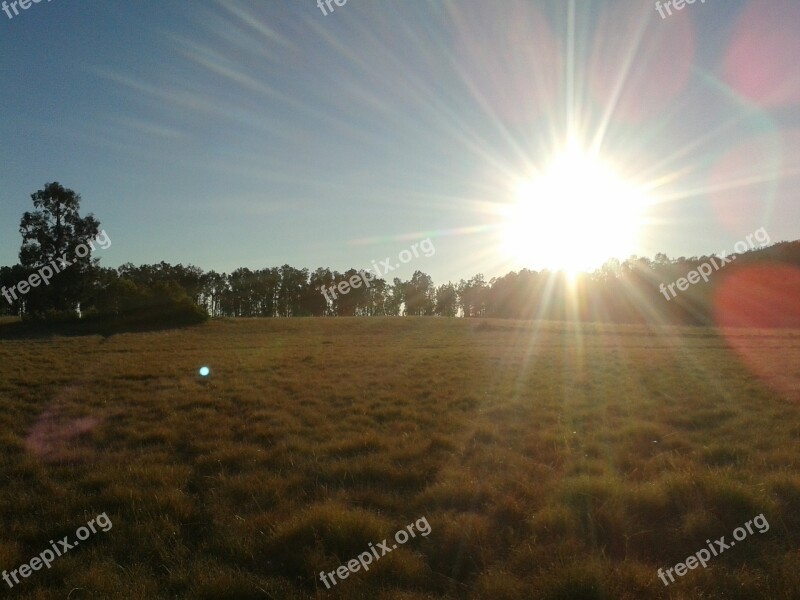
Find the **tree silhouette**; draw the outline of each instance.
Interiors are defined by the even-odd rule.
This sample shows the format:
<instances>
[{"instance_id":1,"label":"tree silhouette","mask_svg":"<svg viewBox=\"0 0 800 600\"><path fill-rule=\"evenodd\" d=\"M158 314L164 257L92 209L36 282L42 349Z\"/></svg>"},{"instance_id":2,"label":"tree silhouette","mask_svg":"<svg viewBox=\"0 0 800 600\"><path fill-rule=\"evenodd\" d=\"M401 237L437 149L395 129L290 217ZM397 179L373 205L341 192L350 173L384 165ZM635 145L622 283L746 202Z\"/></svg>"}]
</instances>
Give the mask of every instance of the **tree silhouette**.
<instances>
[{"instance_id":1,"label":"tree silhouette","mask_svg":"<svg viewBox=\"0 0 800 600\"><path fill-rule=\"evenodd\" d=\"M72 190L65 188L56 181L31 195L35 211L24 213L20 223L22 242L19 257L21 265L31 271L44 265L63 266L63 270L54 274L49 285L32 290L26 299L29 313L51 309L59 311L75 310L86 292L90 273L98 261L91 258L91 251L81 256L75 251L82 246L90 247L89 242L99 234L99 223L92 214L82 218L79 213L81 197ZM67 266L61 262L62 257L71 264Z\"/></svg>"},{"instance_id":2,"label":"tree silhouette","mask_svg":"<svg viewBox=\"0 0 800 600\"><path fill-rule=\"evenodd\" d=\"M19 315L36 320L49 311L73 311L79 305L84 319L95 319L108 329L164 324L198 323L211 315L219 317L371 316L378 315L493 317L516 319L573 320L600 322L714 325L716 295L726 278L737 277L782 295L780 307L800 303L800 255L800 242L782 242L738 254L737 263L675 296L663 296L664 284L673 284L715 258L710 256L671 259L661 252L654 259L632 256L622 262L614 258L592 273L570 279L560 272L522 270L487 280L480 273L467 280L435 286L431 277L418 269L407 282L395 277L391 283L351 267L342 273L328 268L300 269L287 265L258 269L238 268L228 274L166 263L136 266L128 262L115 269L101 269L88 252L77 252L81 245L88 245L98 234L99 222L91 215L80 217L80 196L54 181L32 195L35 211L24 213L20 225L23 242L19 255L21 264L0 268L0 314ZM44 266L59 263L62 257L73 264L55 272L50 284L13 295L14 287ZM770 324L789 326L796 321L788 309L785 316L776 313ZM795 269L764 269L771 264ZM337 286L347 281L345 293Z\"/></svg>"}]
</instances>

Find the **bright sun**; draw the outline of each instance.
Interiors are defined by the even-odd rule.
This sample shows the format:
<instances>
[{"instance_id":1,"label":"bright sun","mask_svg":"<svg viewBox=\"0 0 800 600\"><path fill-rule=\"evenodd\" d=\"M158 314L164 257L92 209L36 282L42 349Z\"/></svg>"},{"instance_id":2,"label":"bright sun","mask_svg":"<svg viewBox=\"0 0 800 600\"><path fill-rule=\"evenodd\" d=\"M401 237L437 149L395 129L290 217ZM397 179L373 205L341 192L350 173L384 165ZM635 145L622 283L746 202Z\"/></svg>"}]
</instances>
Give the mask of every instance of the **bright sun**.
<instances>
[{"instance_id":1,"label":"bright sun","mask_svg":"<svg viewBox=\"0 0 800 600\"><path fill-rule=\"evenodd\" d=\"M572 145L561 153L541 172L517 185L515 200L507 212L504 239L509 256L522 265L535 269L561 270L573 275L581 271L591 271L613 257L624 259L637 251L646 210L651 202L646 192L621 176L609 165L576 145Z\"/></svg>"}]
</instances>

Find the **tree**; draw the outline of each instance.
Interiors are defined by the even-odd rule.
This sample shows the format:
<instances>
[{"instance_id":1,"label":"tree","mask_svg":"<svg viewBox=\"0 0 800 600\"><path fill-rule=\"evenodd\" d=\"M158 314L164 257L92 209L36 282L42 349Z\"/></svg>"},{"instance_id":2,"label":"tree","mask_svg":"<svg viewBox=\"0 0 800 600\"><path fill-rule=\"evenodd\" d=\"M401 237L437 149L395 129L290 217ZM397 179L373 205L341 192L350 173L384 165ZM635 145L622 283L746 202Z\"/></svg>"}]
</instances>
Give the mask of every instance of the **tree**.
<instances>
[{"instance_id":1,"label":"tree","mask_svg":"<svg viewBox=\"0 0 800 600\"><path fill-rule=\"evenodd\" d=\"M433 314L435 294L435 288L431 277L423 272L418 270L413 273L411 280L407 282L405 292L406 314L416 316L429 315Z\"/></svg>"},{"instance_id":2,"label":"tree","mask_svg":"<svg viewBox=\"0 0 800 600\"><path fill-rule=\"evenodd\" d=\"M337 316L357 316L359 308L364 304L363 291L361 286L358 288L349 287L351 288L344 294L340 292L337 296L334 304ZM334 277L337 282L345 281L349 282L350 279L358 276L358 272L354 268L350 268L342 274L334 272Z\"/></svg>"},{"instance_id":3,"label":"tree","mask_svg":"<svg viewBox=\"0 0 800 600\"><path fill-rule=\"evenodd\" d=\"M368 283L368 290L365 292L368 297L368 304L365 314L370 316L381 315L387 315L387 303L389 295L389 287L384 279L378 278L372 278L371 274L364 271L360 271L362 278L365 282L365 287Z\"/></svg>"},{"instance_id":4,"label":"tree","mask_svg":"<svg viewBox=\"0 0 800 600\"><path fill-rule=\"evenodd\" d=\"M328 299L323 294L321 288L324 286L326 290L332 286L333 278L331 271L327 268L317 268L314 272L309 274L309 282L304 290L301 302L302 314L316 316L324 316L331 313L332 309L328 303Z\"/></svg>"},{"instance_id":5,"label":"tree","mask_svg":"<svg viewBox=\"0 0 800 600\"><path fill-rule=\"evenodd\" d=\"M11 267L0 267L0 290L4 291L0 298L0 314L21 315L24 311L26 297L20 294L16 294L16 299L7 291L16 287L17 283L25 279L29 276L28 270L17 264Z\"/></svg>"},{"instance_id":6,"label":"tree","mask_svg":"<svg viewBox=\"0 0 800 600\"><path fill-rule=\"evenodd\" d=\"M257 278L257 274L247 268L238 268L230 274L228 279L229 287L225 294L227 297L227 312L230 316L241 317L245 317L258 316L257 312L258 300L256 296L258 290L254 288L254 283Z\"/></svg>"},{"instance_id":7,"label":"tree","mask_svg":"<svg viewBox=\"0 0 800 600\"><path fill-rule=\"evenodd\" d=\"M387 314L393 316L399 316L403 314L403 308L406 301L406 294L409 284L403 282L396 276L393 280L393 284L391 287L391 294L388 295L385 305Z\"/></svg>"},{"instance_id":8,"label":"tree","mask_svg":"<svg viewBox=\"0 0 800 600\"><path fill-rule=\"evenodd\" d=\"M286 317L297 316L303 314L302 307L302 302L308 282L309 274L307 269L298 269L286 264L280 268L280 285L278 289L278 312L279 316Z\"/></svg>"},{"instance_id":9,"label":"tree","mask_svg":"<svg viewBox=\"0 0 800 600\"><path fill-rule=\"evenodd\" d=\"M227 280L224 274L219 274L213 270L205 273L201 277L201 298L200 305L205 307L211 316L217 317L222 315L222 300L224 293L227 289Z\"/></svg>"},{"instance_id":10,"label":"tree","mask_svg":"<svg viewBox=\"0 0 800 600\"><path fill-rule=\"evenodd\" d=\"M29 312L37 312L52 309L59 311L76 310L88 288L91 271L99 261L91 258L90 241L97 237L99 230L99 223L92 214L82 218L79 213L81 197L72 190L65 188L57 182L46 184L44 188L31 195L35 211L24 213L20 223L20 233L22 237L22 244L19 255L21 265L31 270L51 263L64 269L54 274L48 286L39 287L28 294L27 307ZM76 250L82 247L86 248L82 257Z\"/></svg>"},{"instance_id":11,"label":"tree","mask_svg":"<svg viewBox=\"0 0 800 600\"><path fill-rule=\"evenodd\" d=\"M458 307L458 297L456 288L452 283L448 283L439 287L436 292L435 313L441 316L452 317L456 316Z\"/></svg>"},{"instance_id":12,"label":"tree","mask_svg":"<svg viewBox=\"0 0 800 600\"><path fill-rule=\"evenodd\" d=\"M487 288L483 274L477 274L468 281L461 280L458 285L459 303L464 317L476 317L485 315L485 299Z\"/></svg>"}]
</instances>

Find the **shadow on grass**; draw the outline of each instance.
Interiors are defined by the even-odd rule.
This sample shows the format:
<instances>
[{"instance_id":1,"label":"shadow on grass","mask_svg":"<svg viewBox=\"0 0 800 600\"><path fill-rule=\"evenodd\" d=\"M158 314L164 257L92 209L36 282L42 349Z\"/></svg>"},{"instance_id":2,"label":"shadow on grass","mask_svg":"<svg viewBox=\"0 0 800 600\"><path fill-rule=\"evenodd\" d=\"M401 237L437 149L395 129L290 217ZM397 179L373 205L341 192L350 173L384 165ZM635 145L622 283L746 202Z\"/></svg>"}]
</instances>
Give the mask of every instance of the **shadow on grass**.
<instances>
[{"instance_id":1,"label":"shadow on grass","mask_svg":"<svg viewBox=\"0 0 800 600\"><path fill-rule=\"evenodd\" d=\"M135 316L123 318L90 318L58 321L42 320L32 320L0 321L0 340L7 339L46 339L56 336L71 337L94 336L98 335L107 338L117 334L150 332L184 328L204 322L208 319L195 316L190 318L185 315L163 315L156 318Z\"/></svg>"}]
</instances>

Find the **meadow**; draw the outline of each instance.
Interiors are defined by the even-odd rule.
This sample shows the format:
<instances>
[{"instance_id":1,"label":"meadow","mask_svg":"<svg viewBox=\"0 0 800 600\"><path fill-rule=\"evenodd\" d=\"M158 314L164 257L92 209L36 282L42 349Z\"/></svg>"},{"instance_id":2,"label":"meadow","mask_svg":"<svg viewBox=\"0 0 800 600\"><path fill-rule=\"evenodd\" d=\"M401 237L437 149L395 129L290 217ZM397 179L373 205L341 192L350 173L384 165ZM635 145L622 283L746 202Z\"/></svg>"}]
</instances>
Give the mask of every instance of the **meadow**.
<instances>
[{"instance_id":1,"label":"meadow","mask_svg":"<svg viewBox=\"0 0 800 600\"><path fill-rule=\"evenodd\" d=\"M792 600L800 597L800 330L737 330L726 335L712 328L633 326L473 319L375 318L220 319L186 329L102 336L0 339L0 521L0 568L10 571L103 512L114 524L9 590L0 580L5 595L22 599L80 598L305 599L311 598L396 600L471 599L617 600L664 599ZM320 571L331 571L423 516L431 526L429 536L418 536L328 590L319 579ZM656 572L672 566L761 513L771 525L665 587ZM204 364L212 371L207 379L197 374Z\"/></svg>"}]
</instances>

